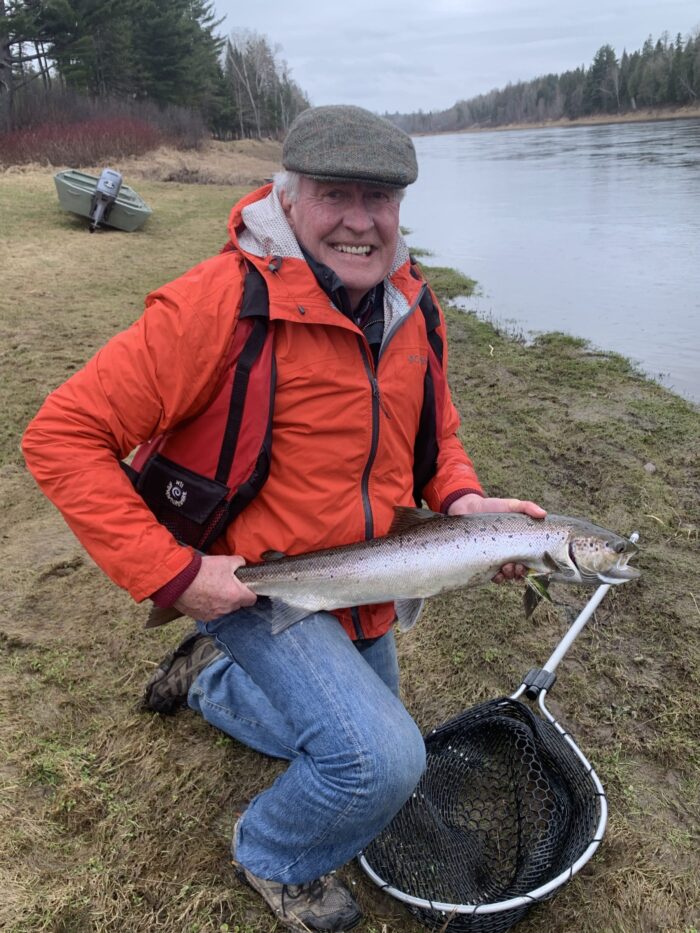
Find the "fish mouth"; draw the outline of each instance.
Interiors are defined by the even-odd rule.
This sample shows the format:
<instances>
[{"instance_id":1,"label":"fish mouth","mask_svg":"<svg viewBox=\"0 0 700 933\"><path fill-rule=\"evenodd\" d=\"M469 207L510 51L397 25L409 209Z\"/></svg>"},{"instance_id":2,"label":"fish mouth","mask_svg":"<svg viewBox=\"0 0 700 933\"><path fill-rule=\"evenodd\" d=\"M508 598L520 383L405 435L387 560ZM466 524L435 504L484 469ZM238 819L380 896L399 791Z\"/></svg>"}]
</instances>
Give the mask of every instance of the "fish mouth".
<instances>
[{"instance_id":1,"label":"fish mouth","mask_svg":"<svg viewBox=\"0 0 700 933\"><path fill-rule=\"evenodd\" d=\"M577 563L572 548L569 549L569 556L583 583L594 584L598 581L605 584L615 585L639 578L642 572L636 568L629 566L628 561L638 553L638 549L632 542L626 541L623 546L622 541L616 550L623 550L616 563L604 570L598 570L586 568Z\"/></svg>"},{"instance_id":2,"label":"fish mouth","mask_svg":"<svg viewBox=\"0 0 700 933\"><path fill-rule=\"evenodd\" d=\"M604 573L600 572L596 574L597 578L602 582L614 585L641 577L641 572L636 568L625 565L616 565Z\"/></svg>"}]
</instances>

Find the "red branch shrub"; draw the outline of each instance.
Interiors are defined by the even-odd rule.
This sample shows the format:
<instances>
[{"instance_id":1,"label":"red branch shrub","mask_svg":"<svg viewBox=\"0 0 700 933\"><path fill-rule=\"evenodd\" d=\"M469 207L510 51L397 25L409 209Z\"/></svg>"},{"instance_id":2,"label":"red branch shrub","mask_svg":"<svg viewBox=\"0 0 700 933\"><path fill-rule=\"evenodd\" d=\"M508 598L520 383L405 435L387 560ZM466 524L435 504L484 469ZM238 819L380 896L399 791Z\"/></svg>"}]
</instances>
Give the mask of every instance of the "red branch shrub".
<instances>
[{"instance_id":1,"label":"red branch shrub","mask_svg":"<svg viewBox=\"0 0 700 933\"><path fill-rule=\"evenodd\" d=\"M75 166L94 164L108 158L115 158L142 153L156 147L166 141L166 136L160 129L140 119L131 117L111 117L68 123L50 123L0 134L0 163L13 164L32 162L49 163L53 165L69 164Z\"/></svg>"},{"instance_id":2,"label":"red branch shrub","mask_svg":"<svg viewBox=\"0 0 700 933\"><path fill-rule=\"evenodd\" d=\"M53 88L47 90L37 86L29 86L13 100L12 129L0 135L0 164L35 162L78 167L142 153L164 143L180 148L196 148L208 134L202 114L173 104L162 108L151 101L109 97L92 98L73 91Z\"/></svg>"}]
</instances>

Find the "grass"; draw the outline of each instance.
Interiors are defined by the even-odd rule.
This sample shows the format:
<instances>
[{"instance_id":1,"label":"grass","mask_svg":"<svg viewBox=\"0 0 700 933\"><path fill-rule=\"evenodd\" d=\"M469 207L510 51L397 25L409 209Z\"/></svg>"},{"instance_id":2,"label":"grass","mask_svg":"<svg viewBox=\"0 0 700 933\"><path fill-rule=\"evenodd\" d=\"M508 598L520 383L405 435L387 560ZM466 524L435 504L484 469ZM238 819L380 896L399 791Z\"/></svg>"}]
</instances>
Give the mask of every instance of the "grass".
<instances>
[{"instance_id":1,"label":"grass","mask_svg":"<svg viewBox=\"0 0 700 933\"><path fill-rule=\"evenodd\" d=\"M447 267L427 266L422 262L421 264L429 278L431 286L443 302L462 297L468 297L475 292L477 285L476 281L465 275L453 269ZM414 255L421 256L420 250Z\"/></svg>"},{"instance_id":2,"label":"grass","mask_svg":"<svg viewBox=\"0 0 700 933\"><path fill-rule=\"evenodd\" d=\"M49 172L0 175L1 356L4 400L0 431L0 833L0 928L11 933L143 933L274 933L278 928L257 897L237 882L228 859L228 841L238 805L269 783L283 767L219 735L189 712L168 720L146 715L135 709L143 684L164 653L189 628L185 622L144 634L145 612L103 578L31 483L17 450L20 432L45 395L139 314L144 294L218 249L224 243L227 212L239 192L225 186L146 182L135 185L156 211L141 232L88 234L83 222L59 211ZM697 582L700 412L639 374L622 357L592 352L584 342L559 334L544 335L527 347L470 314L448 309L452 388L463 419L461 434L490 492L538 499L552 511L581 515L623 532L640 531L642 580L610 593L561 667L551 703L592 760L609 794L611 814L605 841L591 863L555 899L536 909L520 928L526 933L674 931L689 933L699 925L700 725L700 587ZM584 593L553 590L555 601L524 621L519 587L490 587L432 600L422 624L400 640L404 701L425 730L474 703L513 691L527 668L545 660L584 598ZM417 933L418 929L400 905L379 893L352 864L343 870L366 911L362 933ZM466 294L466 283L427 269L442 296Z\"/></svg>"}]
</instances>

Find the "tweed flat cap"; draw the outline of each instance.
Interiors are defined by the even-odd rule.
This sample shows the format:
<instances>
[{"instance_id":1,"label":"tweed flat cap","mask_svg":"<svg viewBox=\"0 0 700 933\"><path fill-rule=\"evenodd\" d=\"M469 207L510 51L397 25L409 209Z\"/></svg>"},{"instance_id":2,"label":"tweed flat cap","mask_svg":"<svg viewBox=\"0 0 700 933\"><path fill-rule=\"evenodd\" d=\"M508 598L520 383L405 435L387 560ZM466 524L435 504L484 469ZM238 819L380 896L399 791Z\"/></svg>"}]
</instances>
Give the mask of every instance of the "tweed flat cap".
<instances>
[{"instance_id":1,"label":"tweed flat cap","mask_svg":"<svg viewBox=\"0 0 700 933\"><path fill-rule=\"evenodd\" d=\"M416 180L418 172L415 150L410 136L387 120L359 107L348 105L331 105L305 109L293 122L284 141L282 159L283 168L325 181L362 181L400 188L407 186Z\"/></svg>"}]
</instances>

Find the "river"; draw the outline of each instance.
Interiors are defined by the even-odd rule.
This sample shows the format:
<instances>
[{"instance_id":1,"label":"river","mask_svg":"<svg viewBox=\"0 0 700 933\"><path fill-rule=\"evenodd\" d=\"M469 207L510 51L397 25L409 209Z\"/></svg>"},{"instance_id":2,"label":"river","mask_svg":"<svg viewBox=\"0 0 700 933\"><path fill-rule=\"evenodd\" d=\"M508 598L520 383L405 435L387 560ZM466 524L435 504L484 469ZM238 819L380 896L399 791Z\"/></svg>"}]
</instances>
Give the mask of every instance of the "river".
<instances>
[{"instance_id":1,"label":"river","mask_svg":"<svg viewBox=\"0 0 700 933\"><path fill-rule=\"evenodd\" d=\"M524 335L555 330L586 338L596 347L625 354L643 370L684 397L700 403L700 119L655 122L445 135L415 138L421 174L402 205L402 224L410 229L409 243L432 250L425 263L451 266L478 280L481 292L464 305L506 329Z\"/></svg>"}]
</instances>

